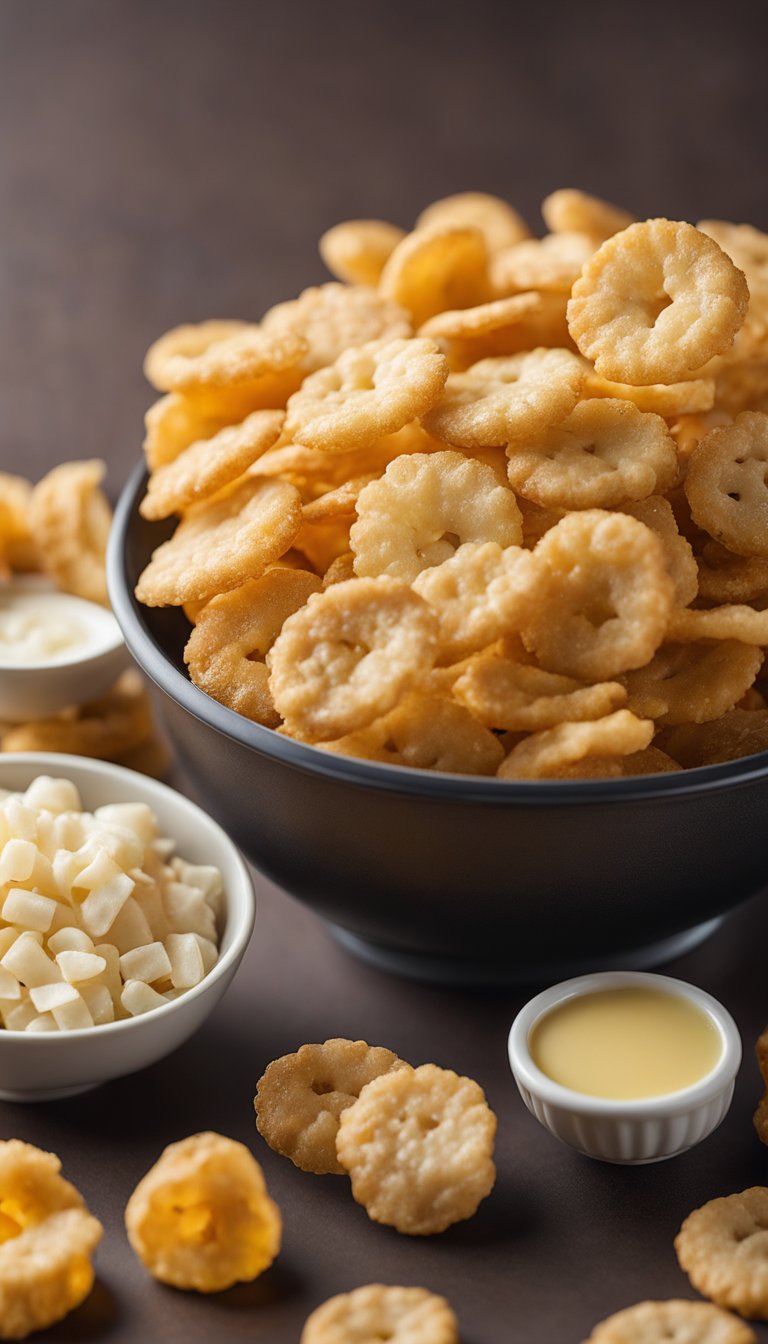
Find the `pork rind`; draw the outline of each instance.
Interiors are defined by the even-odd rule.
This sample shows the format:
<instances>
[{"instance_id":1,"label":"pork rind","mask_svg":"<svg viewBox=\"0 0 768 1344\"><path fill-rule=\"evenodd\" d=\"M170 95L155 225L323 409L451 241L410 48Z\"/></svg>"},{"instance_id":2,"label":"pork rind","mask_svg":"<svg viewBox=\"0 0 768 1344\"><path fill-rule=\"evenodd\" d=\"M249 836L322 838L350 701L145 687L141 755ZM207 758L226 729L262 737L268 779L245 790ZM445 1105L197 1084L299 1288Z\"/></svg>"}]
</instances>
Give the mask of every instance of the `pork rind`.
<instances>
[{"instance_id":1,"label":"pork rind","mask_svg":"<svg viewBox=\"0 0 768 1344\"><path fill-rule=\"evenodd\" d=\"M463 192L435 201L420 214L416 222L416 228L468 227L480 230L484 237L489 251L495 252L530 237L530 230L521 216L507 202L490 194L477 192Z\"/></svg>"},{"instance_id":2,"label":"pork rind","mask_svg":"<svg viewBox=\"0 0 768 1344\"><path fill-rule=\"evenodd\" d=\"M493 298L487 271L487 249L483 233L478 228L460 226L421 227L409 235L393 250L383 269L379 284L380 293L410 313L414 327L418 328L432 316L447 309L468 308Z\"/></svg>"},{"instance_id":3,"label":"pork rind","mask_svg":"<svg viewBox=\"0 0 768 1344\"><path fill-rule=\"evenodd\" d=\"M634 224L607 240L587 263L574 286L567 313L570 332L581 352L594 362L597 372L609 379L641 385L675 382L729 347L746 314L749 294L745 277L711 238L685 223L656 219Z\"/></svg>"},{"instance_id":4,"label":"pork rind","mask_svg":"<svg viewBox=\"0 0 768 1344\"><path fill-rule=\"evenodd\" d=\"M190 510L171 538L154 551L136 586L137 599L149 606L180 605L186 601L206 599L239 586L262 573L268 564L277 559L290 547L301 525L301 499L298 491L287 482L252 477L244 480Z\"/></svg>"},{"instance_id":5,"label":"pork rind","mask_svg":"<svg viewBox=\"0 0 768 1344\"><path fill-rule=\"evenodd\" d=\"M237 479L278 439L284 419L282 411L259 410L251 413L239 424L224 427L210 437L193 443L171 461L152 472L148 484L147 493L140 506L141 515L149 519L157 519L182 512L199 501L207 498Z\"/></svg>"},{"instance_id":6,"label":"pork rind","mask_svg":"<svg viewBox=\"0 0 768 1344\"><path fill-rule=\"evenodd\" d=\"M569 515L546 533L534 550L547 569L539 581L539 602L523 631L524 642L545 669L585 680L605 680L648 662L663 639L672 609L674 586L667 569L661 541L646 526L628 515L589 510Z\"/></svg>"},{"instance_id":7,"label":"pork rind","mask_svg":"<svg viewBox=\"0 0 768 1344\"><path fill-rule=\"evenodd\" d=\"M437 645L437 621L428 604L401 581L384 577L338 583L311 597L304 608L288 619L267 657L270 674L270 690L277 709L298 735L313 741L329 740L363 727L391 709L433 664Z\"/></svg>"},{"instance_id":8,"label":"pork rind","mask_svg":"<svg viewBox=\"0 0 768 1344\"><path fill-rule=\"evenodd\" d=\"M383 267L394 249L405 236L405 231L392 224L379 220L364 219L345 221L334 226L325 232L319 240L320 255L328 268L338 279L352 285L377 286Z\"/></svg>"},{"instance_id":9,"label":"pork rind","mask_svg":"<svg viewBox=\"0 0 768 1344\"><path fill-rule=\"evenodd\" d=\"M606 398L582 401L562 423L507 447L509 480L515 490L542 507L568 509L607 508L662 493L674 483L677 473L676 447L661 417L641 412L630 401Z\"/></svg>"},{"instance_id":10,"label":"pork rind","mask_svg":"<svg viewBox=\"0 0 768 1344\"><path fill-rule=\"evenodd\" d=\"M78 1191L60 1175L61 1163L57 1157L13 1138L0 1143L0 1339L21 1339L62 1319L83 1302L93 1287L94 1273L90 1258L102 1237L102 1226L88 1211Z\"/></svg>"},{"instance_id":11,"label":"pork rind","mask_svg":"<svg viewBox=\"0 0 768 1344\"><path fill-rule=\"evenodd\" d=\"M537 597L538 560L532 553L517 546L500 547L496 542L476 543L469 542L459 546L454 555L442 563L421 571L413 581L412 589L427 601L437 615L439 648L437 661L441 664L455 663L474 652L485 648L499 638L521 629Z\"/></svg>"},{"instance_id":12,"label":"pork rind","mask_svg":"<svg viewBox=\"0 0 768 1344\"><path fill-rule=\"evenodd\" d=\"M144 372L150 382L160 391L195 391L202 388L242 388L272 374L283 372L299 365L306 352L306 342L290 328L267 330L254 324L214 321L172 329L150 347L145 360Z\"/></svg>"},{"instance_id":13,"label":"pork rind","mask_svg":"<svg viewBox=\"0 0 768 1344\"><path fill-rule=\"evenodd\" d=\"M419 1287L400 1287L371 1284L331 1298L314 1311L303 1326L300 1344L370 1344L376 1340L389 1340L393 1344L459 1344L458 1325L455 1315L445 1299Z\"/></svg>"},{"instance_id":14,"label":"pork rind","mask_svg":"<svg viewBox=\"0 0 768 1344\"><path fill-rule=\"evenodd\" d=\"M297 334L305 343L307 348L302 358L302 372L308 373L333 364L345 350L375 341L389 341L410 336L412 332L409 316L404 308L372 290L367 284L350 286L333 283L306 289L297 299L276 305L265 314L261 326L268 331L288 330Z\"/></svg>"},{"instance_id":15,"label":"pork rind","mask_svg":"<svg viewBox=\"0 0 768 1344\"><path fill-rule=\"evenodd\" d=\"M385 435L395 432L430 409L439 398L448 374L448 367L434 342L423 339L376 342L342 353L333 366L319 370L306 379L302 387L289 401L284 431L286 437L313 448L339 452L364 449Z\"/></svg>"},{"instance_id":16,"label":"pork rind","mask_svg":"<svg viewBox=\"0 0 768 1344\"><path fill-rule=\"evenodd\" d=\"M761 1034L756 1043L756 1054L761 1077L764 1085L765 1090L753 1118L753 1122L758 1136L763 1143L768 1144L768 1027Z\"/></svg>"},{"instance_id":17,"label":"pork rind","mask_svg":"<svg viewBox=\"0 0 768 1344\"><path fill-rule=\"evenodd\" d=\"M623 680L627 690L629 707L640 716L654 719L660 724L700 724L716 719L734 707L754 682L763 661L762 651L749 644L734 640L702 640L685 643L665 642L646 665L626 674Z\"/></svg>"},{"instance_id":18,"label":"pork rind","mask_svg":"<svg viewBox=\"0 0 768 1344\"><path fill-rule=\"evenodd\" d=\"M470 448L503 446L563 421L576 406L585 375L582 363L570 351L539 349L526 354L482 360L463 373L450 375L441 399L431 412L423 416L423 423L428 432L453 445Z\"/></svg>"},{"instance_id":19,"label":"pork rind","mask_svg":"<svg viewBox=\"0 0 768 1344\"><path fill-rule=\"evenodd\" d=\"M505 656L494 647L470 659L453 685L453 695L488 727L516 732L540 732L566 722L577 722L602 718L626 703L627 690L619 682L605 682L592 685L545 671Z\"/></svg>"},{"instance_id":20,"label":"pork rind","mask_svg":"<svg viewBox=\"0 0 768 1344\"><path fill-rule=\"evenodd\" d=\"M232 591L213 598L200 613L184 652L184 658L193 682L216 700L246 717L270 727L280 724L280 716L274 706L268 684L269 677L265 659L288 617L305 605L311 594L320 591L322 584L318 576L304 571L287 568L276 568Z\"/></svg>"},{"instance_id":21,"label":"pork rind","mask_svg":"<svg viewBox=\"0 0 768 1344\"><path fill-rule=\"evenodd\" d=\"M477 717L466 708L442 695L437 685L426 691L409 693L391 712L367 727L337 740L323 743L324 748L336 753L389 764L457 774L490 775L495 773L504 756L504 750L497 737L479 722Z\"/></svg>"},{"instance_id":22,"label":"pork rind","mask_svg":"<svg viewBox=\"0 0 768 1344\"><path fill-rule=\"evenodd\" d=\"M363 1089L357 1102L342 1113L336 1143L338 1159L350 1176L354 1199L365 1207L370 1219L411 1235L431 1235L473 1215L496 1181L492 1154L497 1120L477 1082L427 1063L412 1071L399 1070L376 1079Z\"/></svg>"},{"instance_id":23,"label":"pork rind","mask_svg":"<svg viewBox=\"0 0 768 1344\"><path fill-rule=\"evenodd\" d=\"M43 568L63 591L104 605L108 604L105 570L106 547L111 523L111 509L100 487L105 471L104 463L99 460L62 463L47 474L34 488L29 507L29 525Z\"/></svg>"},{"instance_id":24,"label":"pork rind","mask_svg":"<svg viewBox=\"0 0 768 1344\"><path fill-rule=\"evenodd\" d=\"M206 1293L222 1291L237 1282L251 1282L272 1264L280 1249L282 1225L279 1209L267 1192L261 1168L245 1145L217 1133L203 1132L169 1145L136 1187L125 1209L125 1224L130 1244L148 1271L157 1279L174 1287Z\"/></svg>"},{"instance_id":25,"label":"pork rind","mask_svg":"<svg viewBox=\"0 0 768 1344\"><path fill-rule=\"evenodd\" d=\"M743 412L731 425L714 429L698 444L690 458L685 483L685 489L695 521L732 552L745 556L768 557L768 415L756 412Z\"/></svg>"},{"instance_id":26,"label":"pork rind","mask_svg":"<svg viewBox=\"0 0 768 1344\"><path fill-rule=\"evenodd\" d=\"M664 1301L645 1301L618 1312L597 1325L583 1344L659 1344L662 1340L672 1344L758 1344L754 1333L744 1322L708 1303L671 1299Z\"/></svg>"},{"instance_id":27,"label":"pork rind","mask_svg":"<svg viewBox=\"0 0 768 1344\"><path fill-rule=\"evenodd\" d=\"M541 212L547 226L552 233L577 232L587 234L599 241L603 241L632 224L635 218L627 211L580 190L567 188L557 190L546 197L541 206Z\"/></svg>"},{"instance_id":28,"label":"pork rind","mask_svg":"<svg viewBox=\"0 0 768 1344\"><path fill-rule=\"evenodd\" d=\"M399 1069L411 1067L386 1048L369 1046L366 1042L335 1038L320 1044L306 1044L295 1053L284 1056L270 1063L258 1083L254 1102L257 1129L273 1151L289 1158L301 1170L318 1174L346 1174L336 1155L335 1141L342 1112L358 1098L363 1087L375 1078Z\"/></svg>"},{"instance_id":29,"label":"pork rind","mask_svg":"<svg viewBox=\"0 0 768 1344\"><path fill-rule=\"evenodd\" d=\"M695 1288L720 1306L734 1309L747 1318L768 1319L768 1188L753 1187L741 1193L711 1200L686 1218L675 1240L675 1248L679 1262Z\"/></svg>"},{"instance_id":30,"label":"pork rind","mask_svg":"<svg viewBox=\"0 0 768 1344\"><path fill-rule=\"evenodd\" d=\"M602 760L625 756L642 751L650 745L655 729L653 721L640 719L625 708L601 718L585 722L563 722L548 730L528 736L508 753L497 772L498 777L504 779L551 779L579 777L579 763L595 758Z\"/></svg>"}]
</instances>

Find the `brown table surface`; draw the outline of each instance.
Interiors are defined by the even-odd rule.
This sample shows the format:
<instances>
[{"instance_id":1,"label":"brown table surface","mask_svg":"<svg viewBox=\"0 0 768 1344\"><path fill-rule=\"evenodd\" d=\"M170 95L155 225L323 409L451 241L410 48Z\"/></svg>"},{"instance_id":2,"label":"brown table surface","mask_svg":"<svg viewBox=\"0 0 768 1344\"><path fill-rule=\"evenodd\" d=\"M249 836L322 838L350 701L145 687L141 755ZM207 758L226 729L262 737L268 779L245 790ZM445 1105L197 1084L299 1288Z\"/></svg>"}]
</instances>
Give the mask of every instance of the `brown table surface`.
<instances>
[{"instance_id":1,"label":"brown table surface","mask_svg":"<svg viewBox=\"0 0 768 1344\"><path fill-rule=\"evenodd\" d=\"M385 216L406 225L432 197L468 187L499 191L534 219L538 200L556 186L577 184L620 201L639 214L746 219L768 228L766 8L755 3L537 6L478 0L471 4L215 0L2 0L0 18L0 467L38 476L63 457L104 456L115 495L136 458L148 393L139 369L145 345L170 324L215 315L252 316L324 275L313 244L323 229L344 216ZM768 1180L768 1158L749 1122L760 1090L751 1045L768 1017L768 902L760 896L729 918L717 936L668 969L710 990L732 1010L744 1035L745 1057L733 1108L722 1128L701 1147L665 1165L628 1169L589 1162L552 1140L524 1110L507 1068L505 1041L512 1016L532 990L476 994L424 987L383 976L342 954L311 914L259 877L256 935L232 990L197 1037L163 1064L77 1099L33 1106L0 1105L0 1132L56 1150L108 1230L98 1257L98 1286L88 1303L49 1338L296 1343L307 1312L330 1294L370 1281L420 1283L447 1294L459 1312L464 1344L576 1344L601 1317L642 1297L694 1296L674 1257L672 1239L683 1217L703 1200ZM383 1042L414 1062L433 1060L479 1078L499 1116L498 1186L474 1219L433 1240L409 1240L369 1222L342 1179L307 1177L268 1151L253 1129L252 1094L266 1061L305 1042L337 1034ZM252 1144L285 1218L285 1246L275 1267L255 1283L207 1300L166 1290L147 1277L124 1241L121 1212L132 1187L165 1143L201 1128L215 1128Z\"/></svg>"}]
</instances>

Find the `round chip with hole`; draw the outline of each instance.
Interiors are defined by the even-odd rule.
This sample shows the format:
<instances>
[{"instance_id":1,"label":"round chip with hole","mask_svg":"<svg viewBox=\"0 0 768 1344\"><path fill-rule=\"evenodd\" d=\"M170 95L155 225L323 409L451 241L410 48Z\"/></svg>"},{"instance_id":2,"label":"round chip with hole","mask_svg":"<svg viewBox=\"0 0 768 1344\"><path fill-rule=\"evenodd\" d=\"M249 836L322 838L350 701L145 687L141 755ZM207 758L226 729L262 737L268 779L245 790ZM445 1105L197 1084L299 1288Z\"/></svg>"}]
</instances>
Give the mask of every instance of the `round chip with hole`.
<instances>
[{"instance_id":1,"label":"round chip with hole","mask_svg":"<svg viewBox=\"0 0 768 1344\"><path fill-rule=\"evenodd\" d=\"M690 457L685 483L685 490L694 520L730 551L743 556L768 558L768 415L757 412L742 412L732 424L714 429L701 440Z\"/></svg>"}]
</instances>

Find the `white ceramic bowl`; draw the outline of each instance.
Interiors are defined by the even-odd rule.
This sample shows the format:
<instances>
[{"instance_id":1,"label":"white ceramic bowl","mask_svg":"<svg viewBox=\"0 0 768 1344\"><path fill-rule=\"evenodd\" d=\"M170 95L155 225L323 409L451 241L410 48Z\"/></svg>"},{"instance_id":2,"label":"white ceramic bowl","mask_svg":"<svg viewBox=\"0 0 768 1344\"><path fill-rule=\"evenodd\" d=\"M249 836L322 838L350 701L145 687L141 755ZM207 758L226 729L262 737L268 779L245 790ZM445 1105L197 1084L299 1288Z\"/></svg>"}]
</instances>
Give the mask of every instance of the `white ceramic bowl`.
<instances>
[{"instance_id":1,"label":"white ceramic bowl","mask_svg":"<svg viewBox=\"0 0 768 1344\"><path fill-rule=\"evenodd\" d=\"M646 973L617 971L583 976L557 984L529 1001L518 1014L510 1031L508 1048L511 1068L526 1107L555 1137L588 1156L613 1163L636 1164L656 1162L682 1153L708 1136L722 1122L730 1106L742 1053L739 1031L727 1010L706 992L674 978ZM579 1093L554 1082L535 1065L528 1046L534 1026L544 1015L568 999L601 990L630 987L650 988L684 996L707 1015L720 1036L721 1052L714 1069L694 1085L664 1096L632 1101L605 1099Z\"/></svg>"},{"instance_id":2,"label":"white ceramic bowl","mask_svg":"<svg viewBox=\"0 0 768 1344\"><path fill-rule=\"evenodd\" d=\"M51 661L22 663L3 662L0 651L0 720L16 722L47 717L67 707L81 704L98 697L108 690L131 660L118 623L108 609L80 598L54 590L49 582L37 576L22 576L3 586L0 592L0 605L13 598L15 593L24 593L36 601L54 598L64 620L71 619L88 632L88 643L81 649L69 650Z\"/></svg>"},{"instance_id":3,"label":"white ceramic bowl","mask_svg":"<svg viewBox=\"0 0 768 1344\"><path fill-rule=\"evenodd\" d=\"M177 853L194 863L215 865L222 871L225 897L224 916L218 961L201 983L170 1003L134 1018L77 1031L37 1034L0 1029L0 1099L15 1101L35 1101L71 1095L150 1065L171 1052L191 1036L218 1003L233 978L251 936L255 915L255 896L249 872L241 856L222 828L194 803L168 787L135 772L102 761L49 753L0 755L0 789L23 790L39 774L70 778L78 788L87 811L106 803L142 801L151 807L157 816L162 833L177 840Z\"/></svg>"}]
</instances>

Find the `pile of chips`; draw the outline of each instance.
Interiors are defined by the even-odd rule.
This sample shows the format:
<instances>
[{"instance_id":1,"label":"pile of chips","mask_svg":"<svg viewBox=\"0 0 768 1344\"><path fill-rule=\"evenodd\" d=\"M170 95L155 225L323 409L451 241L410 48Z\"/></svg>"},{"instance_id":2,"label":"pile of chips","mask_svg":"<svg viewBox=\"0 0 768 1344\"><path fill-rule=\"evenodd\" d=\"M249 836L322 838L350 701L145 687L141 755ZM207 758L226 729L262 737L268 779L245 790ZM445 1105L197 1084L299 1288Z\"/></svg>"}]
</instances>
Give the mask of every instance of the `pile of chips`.
<instances>
[{"instance_id":1,"label":"pile of chips","mask_svg":"<svg viewBox=\"0 0 768 1344\"><path fill-rule=\"evenodd\" d=\"M323 235L320 252L337 279L272 308L258 323L215 321L174 329L151 346L144 369L162 396L147 413L148 489L140 510L148 519L181 519L139 578L136 596L148 606L182 605L193 628L184 655L194 684L237 713L308 743L375 762L512 779L613 777L673 771L732 759L768 748L768 705L759 681L768 634L768 237L747 225L633 219L626 212L576 190L560 190L542 203L548 234L536 239L509 204L475 192L435 202L407 234L383 221L348 221Z\"/></svg>"}]
</instances>

